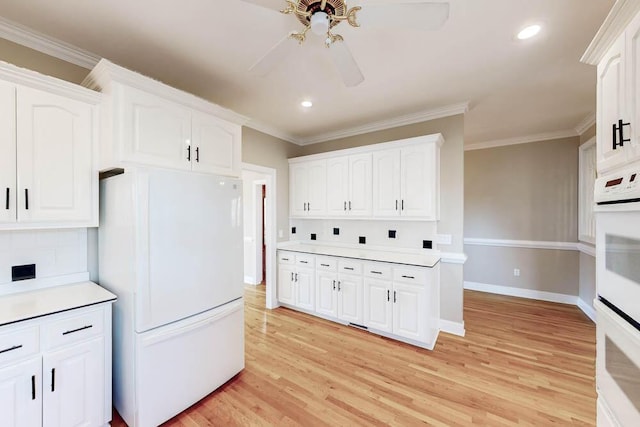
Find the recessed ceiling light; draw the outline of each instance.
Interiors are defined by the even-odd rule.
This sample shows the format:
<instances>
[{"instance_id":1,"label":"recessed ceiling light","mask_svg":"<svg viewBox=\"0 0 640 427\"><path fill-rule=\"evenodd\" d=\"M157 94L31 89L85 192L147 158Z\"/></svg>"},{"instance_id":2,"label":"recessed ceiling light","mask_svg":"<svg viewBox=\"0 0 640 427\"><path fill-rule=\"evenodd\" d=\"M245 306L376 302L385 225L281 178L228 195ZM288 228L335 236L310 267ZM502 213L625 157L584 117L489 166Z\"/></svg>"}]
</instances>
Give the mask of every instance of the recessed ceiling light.
<instances>
[{"instance_id":1,"label":"recessed ceiling light","mask_svg":"<svg viewBox=\"0 0 640 427\"><path fill-rule=\"evenodd\" d=\"M538 34L541 29L541 25L532 25L523 29L517 34L517 38L521 40L527 39L533 37Z\"/></svg>"},{"instance_id":2,"label":"recessed ceiling light","mask_svg":"<svg viewBox=\"0 0 640 427\"><path fill-rule=\"evenodd\" d=\"M313 103L311 101L307 100L301 102L301 106L305 108L309 108L313 106Z\"/></svg>"}]
</instances>

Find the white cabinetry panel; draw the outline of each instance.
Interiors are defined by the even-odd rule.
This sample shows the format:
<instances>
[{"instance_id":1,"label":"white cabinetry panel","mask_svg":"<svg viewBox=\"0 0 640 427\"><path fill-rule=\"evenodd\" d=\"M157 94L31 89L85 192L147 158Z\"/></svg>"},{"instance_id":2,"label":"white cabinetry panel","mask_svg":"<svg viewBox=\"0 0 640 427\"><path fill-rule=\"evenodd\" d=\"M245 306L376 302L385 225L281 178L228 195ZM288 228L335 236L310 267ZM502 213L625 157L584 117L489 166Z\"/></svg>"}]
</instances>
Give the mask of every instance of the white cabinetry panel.
<instances>
[{"instance_id":1,"label":"white cabinetry panel","mask_svg":"<svg viewBox=\"0 0 640 427\"><path fill-rule=\"evenodd\" d=\"M39 427L42 423L42 389L41 385L42 363L39 356L19 363L8 365L4 367L0 366L0 411L1 417L0 424L4 426L21 427Z\"/></svg>"},{"instance_id":2,"label":"white cabinetry panel","mask_svg":"<svg viewBox=\"0 0 640 427\"><path fill-rule=\"evenodd\" d=\"M16 221L16 193L17 189L16 184L16 127L15 104L15 86L4 82L0 81L0 199L1 203L0 208L0 223L6 222L13 223Z\"/></svg>"},{"instance_id":3,"label":"white cabinetry panel","mask_svg":"<svg viewBox=\"0 0 640 427\"><path fill-rule=\"evenodd\" d=\"M194 171L205 172L224 175L239 175L241 158L241 127L219 119L214 116L200 113L194 111L192 121L192 163Z\"/></svg>"}]
</instances>

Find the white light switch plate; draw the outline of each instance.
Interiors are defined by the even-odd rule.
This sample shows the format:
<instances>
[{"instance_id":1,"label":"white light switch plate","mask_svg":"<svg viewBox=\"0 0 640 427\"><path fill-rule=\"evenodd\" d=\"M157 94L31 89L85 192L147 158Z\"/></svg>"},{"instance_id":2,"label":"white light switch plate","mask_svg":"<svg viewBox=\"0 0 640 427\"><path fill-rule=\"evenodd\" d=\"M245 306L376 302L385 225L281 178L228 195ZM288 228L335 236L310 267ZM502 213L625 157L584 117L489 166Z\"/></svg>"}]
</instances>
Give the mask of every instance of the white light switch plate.
<instances>
[{"instance_id":1,"label":"white light switch plate","mask_svg":"<svg viewBox=\"0 0 640 427\"><path fill-rule=\"evenodd\" d=\"M436 243L442 245L451 245L452 243L452 235L448 234L437 234L436 237Z\"/></svg>"}]
</instances>

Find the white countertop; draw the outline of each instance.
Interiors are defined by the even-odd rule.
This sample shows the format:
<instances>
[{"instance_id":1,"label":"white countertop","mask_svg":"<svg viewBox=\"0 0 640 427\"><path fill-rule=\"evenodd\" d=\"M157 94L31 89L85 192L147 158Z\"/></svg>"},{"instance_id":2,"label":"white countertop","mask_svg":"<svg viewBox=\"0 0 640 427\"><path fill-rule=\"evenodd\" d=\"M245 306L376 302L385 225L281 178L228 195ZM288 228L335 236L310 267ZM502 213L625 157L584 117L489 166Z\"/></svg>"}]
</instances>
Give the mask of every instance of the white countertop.
<instances>
[{"instance_id":1,"label":"white countertop","mask_svg":"<svg viewBox=\"0 0 640 427\"><path fill-rule=\"evenodd\" d=\"M109 301L115 301L117 297L109 291L90 281L89 281L12 294L0 297L0 326L33 318Z\"/></svg>"},{"instance_id":2,"label":"white countertop","mask_svg":"<svg viewBox=\"0 0 640 427\"><path fill-rule=\"evenodd\" d=\"M278 250L283 250L321 255L334 256L384 262L410 265L424 267L433 267L440 261L441 257L439 251L431 251L423 253L415 253L389 250L367 249L355 247L335 246L292 241L294 242L282 242L277 245Z\"/></svg>"}]
</instances>

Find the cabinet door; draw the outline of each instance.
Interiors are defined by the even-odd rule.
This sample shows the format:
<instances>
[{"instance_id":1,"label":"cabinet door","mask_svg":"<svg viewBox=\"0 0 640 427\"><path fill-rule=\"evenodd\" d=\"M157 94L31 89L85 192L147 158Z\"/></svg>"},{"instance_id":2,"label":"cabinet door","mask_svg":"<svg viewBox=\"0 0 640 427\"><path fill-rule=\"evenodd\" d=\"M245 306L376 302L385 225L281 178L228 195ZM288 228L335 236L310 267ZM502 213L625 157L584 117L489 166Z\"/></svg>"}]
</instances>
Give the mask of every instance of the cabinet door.
<instances>
[{"instance_id":1,"label":"cabinet door","mask_svg":"<svg viewBox=\"0 0 640 427\"><path fill-rule=\"evenodd\" d=\"M344 275L338 276L338 317L345 321L359 325L363 325L363 284L362 277L358 276Z\"/></svg>"},{"instance_id":2,"label":"cabinet door","mask_svg":"<svg viewBox=\"0 0 640 427\"><path fill-rule=\"evenodd\" d=\"M370 328L388 332L392 332L392 312L391 291L392 284L388 281L384 281L367 278L364 281L364 325Z\"/></svg>"},{"instance_id":3,"label":"cabinet door","mask_svg":"<svg viewBox=\"0 0 640 427\"><path fill-rule=\"evenodd\" d=\"M309 269L298 268L296 272L295 288L295 306L308 310L313 311L315 310L315 270Z\"/></svg>"},{"instance_id":4,"label":"cabinet door","mask_svg":"<svg viewBox=\"0 0 640 427\"><path fill-rule=\"evenodd\" d=\"M189 155L188 148L191 142L191 111L184 107L166 100L160 97L132 88L122 89L121 109L123 143L122 150L123 160L147 165L190 170L191 166L190 157L196 153Z\"/></svg>"},{"instance_id":5,"label":"cabinet door","mask_svg":"<svg viewBox=\"0 0 640 427\"><path fill-rule=\"evenodd\" d=\"M289 178L290 182L290 212L291 216L305 216L307 213L307 195L309 183L309 170L306 163L295 163L290 166L290 174Z\"/></svg>"},{"instance_id":6,"label":"cabinet door","mask_svg":"<svg viewBox=\"0 0 640 427\"><path fill-rule=\"evenodd\" d=\"M426 297L426 292L423 286L410 285L394 282L393 287L393 333L407 338L422 341L425 335L426 325L424 319L424 314L427 309L425 301Z\"/></svg>"},{"instance_id":7,"label":"cabinet door","mask_svg":"<svg viewBox=\"0 0 640 427\"><path fill-rule=\"evenodd\" d=\"M349 156L349 181L348 185L349 191L349 215L354 216L370 216L372 211L372 155L368 153L366 154Z\"/></svg>"},{"instance_id":8,"label":"cabinet door","mask_svg":"<svg viewBox=\"0 0 640 427\"><path fill-rule=\"evenodd\" d=\"M328 316L337 317L337 274L328 272L318 272L316 278L316 312Z\"/></svg>"},{"instance_id":9,"label":"cabinet door","mask_svg":"<svg viewBox=\"0 0 640 427\"><path fill-rule=\"evenodd\" d=\"M83 426L90 427L101 425L104 419L103 409L105 388L104 381L104 339L101 337L57 351L43 354L43 386L44 390L43 407L43 427L73 427Z\"/></svg>"},{"instance_id":10,"label":"cabinet door","mask_svg":"<svg viewBox=\"0 0 640 427\"><path fill-rule=\"evenodd\" d=\"M395 217L400 215L400 149L382 151L373 153L373 163L372 170L373 176L372 180L373 184L373 215L377 217Z\"/></svg>"},{"instance_id":11,"label":"cabinet door","mask_svg":"<svg viewBox=\"0 0 640 427\"><path fill-rule=\"evenodd\" d=\"M12 364L0 369L0 425L16 427L39 427L42 422L42 371L41 358L37 357L20 363Z\"/></svg>"},{"instance_id":12,"label":"cabinet door","mask_svg":"<svg viewBox=\"0 0 640 427\"><path fill-rule=\"evenodd\" d=\"M326 163L323 159L322 161L316 161L308 163L308 181L307 214L313 216L317 216L326 214L326 202L327 198L326 189Z\"/></svg>"},{"instance_id":13,"label":"cabinet door","mask_svg":"<svg viewBox=\"0 0 640 427\"><path fill-rule=\"evenodd\" d=\"M192 121L192 167L194 171L206 172L223 175L239 176L240 172L241 150L241 127L206 114L193 112Z\"/></svg>"},{"instance_id":14,"label":"cabinet door","mask_svg":"<svg viewBox=\"0 0 640 427\"><path fill-rule=\"evenodd\" d=\"M16 219L16 127L15 102L15 86L0 81L0 223L14 223Z\"/></svg>"},{"instance_id":15,"label":"cabinet door","mask_svg":"<svg viewBox=\"0 0 640 427\"><path fill-rule=\"evenodd\" d=\"M53 94L29 88L17 87L17 184L18 222L50 222L54 221L67 222L71 221L95 225L94 210L94 197L97 190L97 177L94 169L93 136L93 120L94 108L90 105Z\"/></svg>"},{"instance_id":16,"label":"cabinet door","mask_svg":"<svg viewBox=\"0 0 640 427\"><path fill-rule=\"evenodd\" d=\"M597 129L598 171L602 173L616 166L624 164L626 157L625 149L621 147L613 148L613 126L618 124L619 118L628 123L629 118L624 116L624 69L623 56L625 40L624 33L613 45L597 67ZM629 135L629 126L624 126L624 134Z\"/></svg>"},{"instance_id":17,"label":"cabinet door","mask_svg":"<svg viewBox=\"0 0 640 427\"><path fill-rule=\"evenodd\" d=\"M287 265L280 265L278 268L278 300L283 303L295 305L294 288L294 280L295 270L293 266Z\"/></svg>"},{"instance_id":18,"label":"cabinet door","mask_svg":"<svg viewBox=\"0 0 640 427\"><path fill-rule=\"evenodd\" d=\"M342 216L347 215L348 211L349 193L349 159L346 157L327 159L326 167L327 187L327 215L332 216Z\"/></svg>"},{"instance_id":19,"label":"cabinet door","mask_svg":"<svg viewBox=\"0 0 640 427\"><path fill-rule=\"evenodd\" d=\"M435 153L436 148L434 144L422 144L401 149L401 215L408 217L417 217L425 219L435 219L436 170Z\"/></svg>"},{"instance_id":20,"label":"cabinet door","mask_svg":"<svg viewBox=\"0 0 640 427\"><path fill-rule=\"evenodd\" d=\"M628 110L626 115L626 119L631 121L631 125L624 128L624 137L631 140L625 143L627 154L626 162L630 163L640 159L640 56L640 14L638 14L629 25L625 33L626 37L625 44L626 48L625 57L626 77L625 84L625 93L627 97L625 104Z\"/></svg>"}]
</instances>

